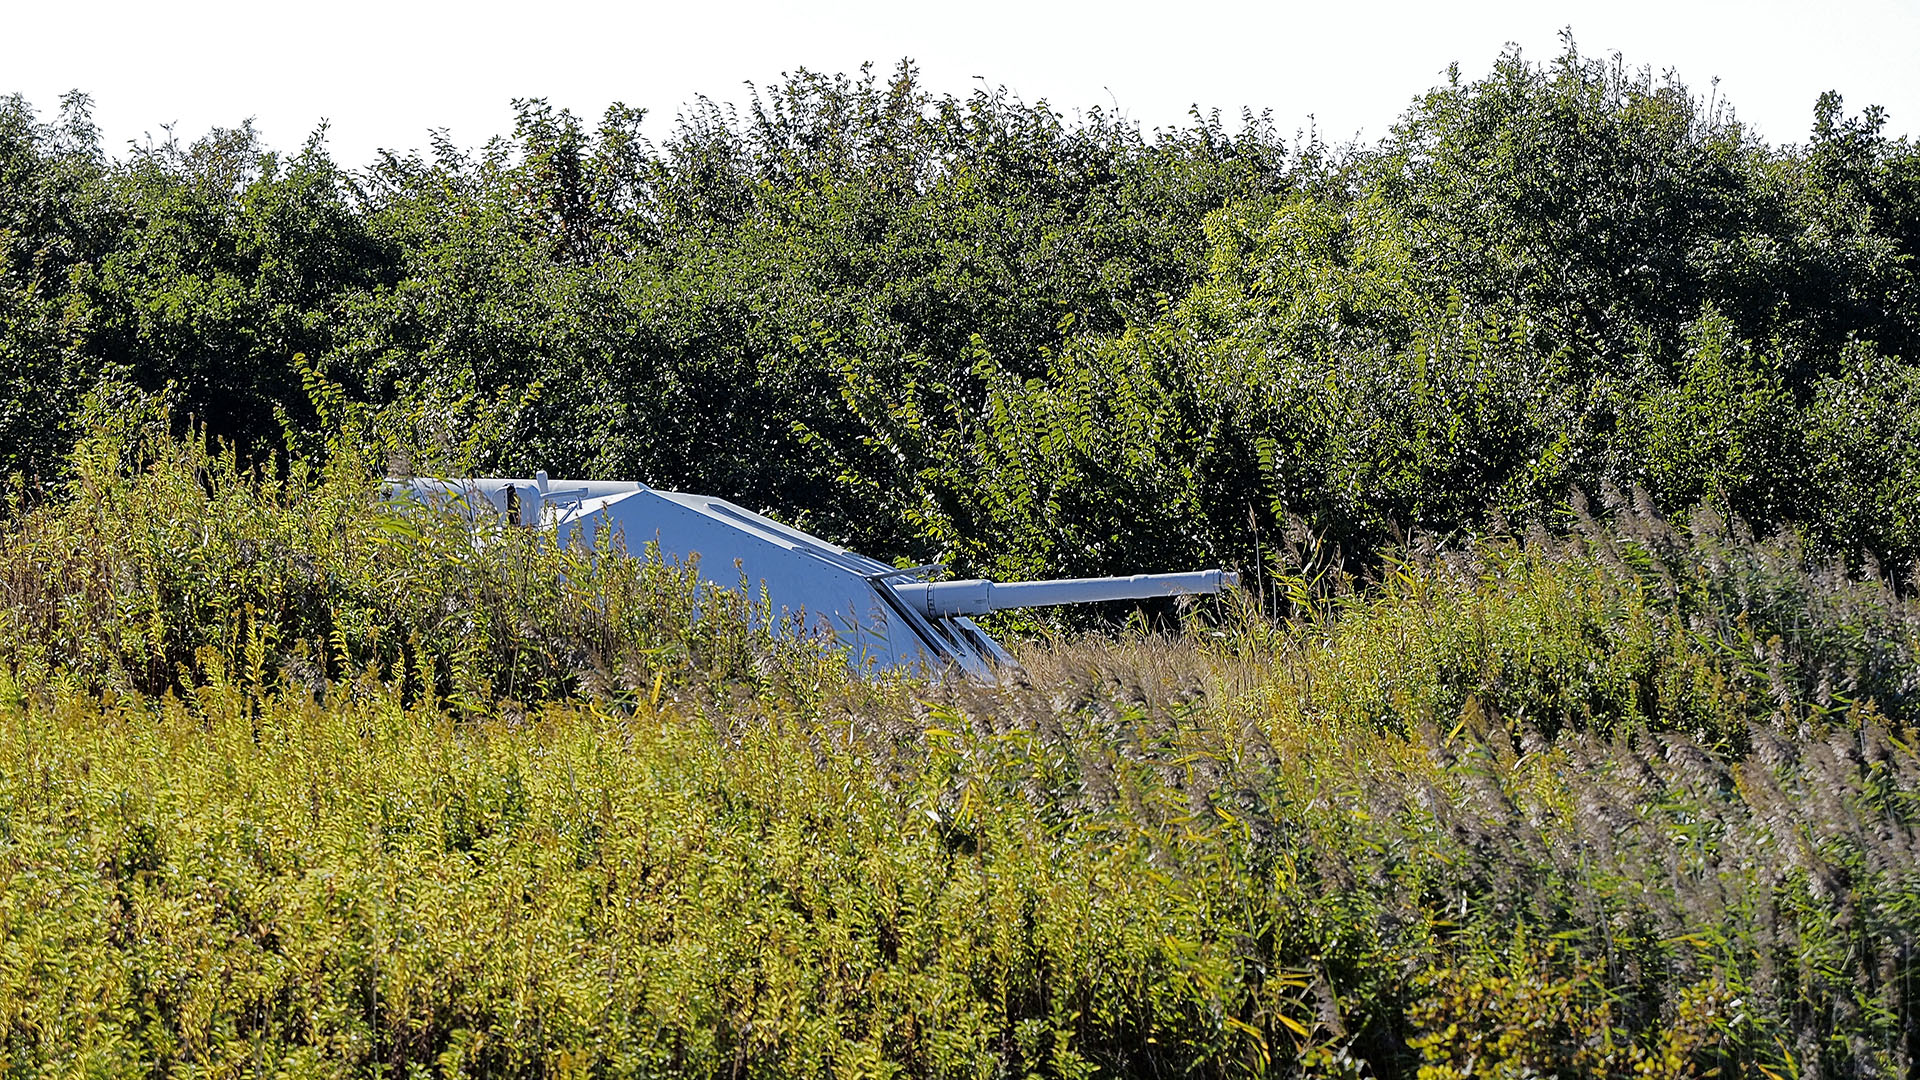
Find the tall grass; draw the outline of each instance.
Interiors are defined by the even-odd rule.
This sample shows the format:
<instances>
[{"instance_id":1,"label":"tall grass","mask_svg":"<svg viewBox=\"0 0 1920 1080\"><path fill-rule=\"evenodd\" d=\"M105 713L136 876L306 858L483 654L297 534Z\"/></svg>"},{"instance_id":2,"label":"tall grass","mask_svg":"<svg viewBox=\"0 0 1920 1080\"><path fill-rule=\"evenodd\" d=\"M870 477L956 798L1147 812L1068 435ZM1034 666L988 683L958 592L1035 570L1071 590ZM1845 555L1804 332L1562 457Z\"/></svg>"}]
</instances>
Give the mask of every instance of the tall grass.
<instances>
[{"instance_id":1,"label":"tall grass","mask_svg":"<svg viewBox=\"0 0 1920 1080\"><path fill-rule=\"evenodd\" d=\"M1734 754L1745 752L1752 724L1788 729L1849 715L1865 702L1902 724L1913 721L1920 687L1920 607L1874 567L1858 575L1839 562L1814 562L1793 533L1758 540L1741 524L1702 506L1684 526L1664 520L1644 499L1609 491L1599 517L1577 499L1564 536L1488 537L1461 549L1444 550L1426 538L1388 563L1382 578L1360 593L1312 560L1279 579L1301 619L1272 654L1283 659L1305 655L1298 691L1318 710L1405 730L1418 722L1448 727L1465 712L1483 711L1513 727L1551 737L1559 731L1674 730Z\"/></svg>"},{"instance_id":2,"label":"tall grass","mask_svg":"<svg viewBox=\"0 0 1920 1080\"><path fill-rule=\"evenodd\" d=\"M1023 646L1024 675L998 686L852 679L842 667L758 639L741 605L669 568L471 533L472 525L383 503L374 471L343 446L323 463L260 476L150 425L90 439L68 494L17 510L0 545L0 1053L7 1075L548 1076L1904 1075L1914 1063L1920 764L1911 727L1914 609L1887 581L1810 564L1789 538L1760 542L1704 512L1682 529L1623 498L1572 519L1567 533L1406 552L1381 581L1316 591L1310 569L1281 575L1295 615L1277 622L1249 610L1213 629Z\"/></svg>"},{"instance_id":3,"label":"tall grass","mask_svg":"<svg viewBox=\"0 0 1920 1080\"><path fill-rule=\"evenodd\" d=\"M553 544L540 536L387 497L383 476L355 428L343 433L317 463L296 459L279 468L241 467L231 451L213 452L201 437L175 438L164 410L151 409L120 418L101 417L76 451L67 488L49 500L19 497L0 570L0 654L36 677L75 681L94 691L150 696L236 682L260 691L287 681L321 696L365 677L395 682L406 696L473 711L570 695L642 691L663 679L714 683L751 677L758 645L746 628L747 593L702 586L695 567L607 557L591 546Z\"/></svg>"}]
</instances>

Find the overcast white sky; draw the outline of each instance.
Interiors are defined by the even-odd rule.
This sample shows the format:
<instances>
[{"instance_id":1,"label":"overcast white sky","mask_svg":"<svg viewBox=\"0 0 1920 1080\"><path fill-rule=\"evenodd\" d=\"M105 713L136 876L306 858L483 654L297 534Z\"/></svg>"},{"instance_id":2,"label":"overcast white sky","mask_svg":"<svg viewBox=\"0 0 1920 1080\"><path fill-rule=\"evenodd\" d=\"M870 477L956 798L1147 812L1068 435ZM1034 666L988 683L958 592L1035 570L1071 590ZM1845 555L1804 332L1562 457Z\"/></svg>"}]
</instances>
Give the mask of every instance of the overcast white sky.
<instances>
[{"instance_id":1,"label":"overcast white sky","mask_svg":"<svg viewBox=\"0 0 1920 1080\"><path fill-rule=\"evenodd\" d=\"M992 0L937 5L894 2L671 4L548 0L527 4L340 0L331 4L269 4L223 0L55 3L0 0L0 93L21 92L48 117L69 88L89 92L111 150L172 123L183 138L253 117L271 145L293 150L324 117L332 123L329 144L343 165L367 164L377 148L422 148L436 126L467 146L511 130L510 98L536 95L593 118L615 99L648 109L656 139L695 94L736 102L795 67L850 72L869 59L885 70L912 56L932 90L965 94L984 80L1069 113L1097 104L1149 127L1181 123L1190 107L1271 110L1284 132L1304 127L1311 114L1330 141L1377 136L1455 60L1469 78L1482 75L1508 40L1540 60L1557 54L1559 28L1571 27L1582 51L1676 72L1702 95L1715 77L1741 117L1774 143L1804 140L1817 94L1837 88L1852 111L1875 102L1888 108L1893 135L1920 131L1920 0L1831 0L1827 3L1627 1L1601 3L1225 3L1197 0L1137 4Z\"/></svg>"}]
</instances>

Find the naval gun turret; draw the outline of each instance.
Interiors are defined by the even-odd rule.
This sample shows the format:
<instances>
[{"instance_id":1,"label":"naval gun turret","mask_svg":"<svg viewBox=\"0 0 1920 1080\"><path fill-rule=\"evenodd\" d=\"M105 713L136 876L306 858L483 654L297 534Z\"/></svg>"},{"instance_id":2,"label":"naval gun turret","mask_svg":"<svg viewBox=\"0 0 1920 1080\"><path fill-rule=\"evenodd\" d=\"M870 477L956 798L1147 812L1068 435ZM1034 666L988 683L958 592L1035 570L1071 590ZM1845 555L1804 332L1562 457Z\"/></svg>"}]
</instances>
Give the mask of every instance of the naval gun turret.
<instances>
[{"instance_id":1,"label":"naval gun turret","mask_svg":"<svg viewBox=\"0 0 1920 1080\"><path fill-rule=\"evenodd\" d=\"M541 472L531 478L423 479L393 482L396 488L418 500L500 520L504 524L553 530L562 542L591 541L604 529L633 554L655 544L662 557L682 561L698 556L701 577L723 587L765 588L776 634L830 636L856 668L937 670L951 665L978 679L992 679L996 668L1014 667L1011 656L969 616L1010 609L1217 592L1238 584L1238 575L1224 570L1049 581L1013 582L932 580L943 566L898 568L861 555L718 498L658 490L638 482L552 480Z\"/></svg>"}]
</instances>

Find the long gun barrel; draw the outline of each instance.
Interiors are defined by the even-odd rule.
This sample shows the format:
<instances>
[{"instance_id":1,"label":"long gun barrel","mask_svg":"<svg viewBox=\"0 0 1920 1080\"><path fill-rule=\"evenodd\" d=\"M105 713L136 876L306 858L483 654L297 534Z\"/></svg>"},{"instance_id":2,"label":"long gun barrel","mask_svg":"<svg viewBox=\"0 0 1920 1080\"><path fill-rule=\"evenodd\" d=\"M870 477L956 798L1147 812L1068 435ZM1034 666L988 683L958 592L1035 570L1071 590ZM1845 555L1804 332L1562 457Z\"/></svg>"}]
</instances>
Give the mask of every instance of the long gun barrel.
<instances>
[{"instance_id":1,"label":"long gun barrel","mask_svg":"<svg viewBox=\"0 0 1920 1080\"><path fill-rule=\"evenodd\" d=\"M1190 594L1214 594L1238 584L1238 574L1217 569L1185 573L1151 574L1116 577L999 583L986 580L898 583L890 586L897 596L930 619L972 615L1009 609Z\"/></svg>"}]
</instances>

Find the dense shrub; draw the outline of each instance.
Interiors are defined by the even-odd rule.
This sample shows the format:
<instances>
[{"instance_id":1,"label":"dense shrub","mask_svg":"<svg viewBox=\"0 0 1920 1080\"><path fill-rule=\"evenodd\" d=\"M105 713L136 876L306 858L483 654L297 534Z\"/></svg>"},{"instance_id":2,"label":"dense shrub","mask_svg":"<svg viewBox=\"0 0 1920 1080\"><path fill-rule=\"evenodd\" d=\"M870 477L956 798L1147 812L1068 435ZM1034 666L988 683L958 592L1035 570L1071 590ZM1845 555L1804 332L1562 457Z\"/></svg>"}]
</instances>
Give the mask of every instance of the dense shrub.
<instances>
[{"instance_id":1,"label":"dense shrub","mask_svg":"<svg viewBox=\"0 0 1920 1080\"><path fill-rule=\"evenodd\" d=\"M7 529L0 565L0 660L30 679L55 678L93 691L152 696L230 685L256 692L285 684L321 694L364 678L394 684L404 698L483 711L501 700L526 703L575 693L659 692L659 681L751 679L769 643L752 630L750 596L703 583L696 566L606 557L611 536L583 546L387 496L382 471L366 458L360 427L349 424L322 465L295 458L281 469L243 466L230 446L214 453L198 429L183 439L172 435L166 409L137 402L101 403L96 424L75 452L64 489L19 514Z\"/></svg>"},{"instance_id":2,"label":"dense shrub","mask_svg":"<svg viewBox=\"0 0 1920 1080\"><path fill-rule=\"evenodd\" d=\"M1818 560L1792 533L1757 541L1745 525L1702 507L1683 528L1662 519L1645 504L1610 492L1608 514L1595 519L1581 501L1575 529L1561 538L1537 531L1525 539L1493 537L1456 551L1435 547L1430 539L1396 559L1374 587L1316 602L1298 572L1277 582L1330 625L1314 664L1340 673L1316 693L1317 707L1356 722L1444 726L1466 713L1549 737L1568 728L1606 735L1618 730L1672 730L1734 754L1744 753L1752 725L1787 726L1839 716L1868 701L1895 724L1913 724L1920 682L1920 607L1883 578L1850 574L1842 562Z\"/></svg>"},{"instance_id":3,"label":"dense shrub","mask_svg":"<svg viewBox=\"0 0 1920 1080\"><path fill-rule=\"evenodd\" d=\"M247 126L107 158L77 96L48 124L17 97L0 104L0 468L49 477L65 458L83 390L102 381L164 391L252 462L280 446L282 419L308 434L327 427L306 399L303 365L344 384L360 402L407 409L449 443L480 421L496 434L468 459L481 470L639 478L775 510L876 554L1021 575L1156 569L1200 557L1250 565L1293 513L1362 562L1412 529L1471 535L1505 519L1554 523L1573 489L1641 486L1668 509L1711 498L1764 531L1797 525L1820 551L1899 565L1920 554L1908 493L1918 487L1900 436L1915 357L1920 157L1874 107L1849 116L1836 94L1818 100L1804 142L1771 144L1674 80L1569 46L1544 64L1509 53L1479 80L1452 73L1374 146L1285 142L1257 115L1231 130L1216 116L1148 134L1097 110L1071 116L987 90L963 99L928 94L910 64L886 76L795 73L738 108L695 102L658 146L641 137L641 111L616 105L595 125L534 99L517 103L514 132L474 151L437 140L429 153L342 169L317 135L293 155L272 153Z\"/></svg>"}]
</instances>

